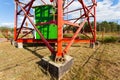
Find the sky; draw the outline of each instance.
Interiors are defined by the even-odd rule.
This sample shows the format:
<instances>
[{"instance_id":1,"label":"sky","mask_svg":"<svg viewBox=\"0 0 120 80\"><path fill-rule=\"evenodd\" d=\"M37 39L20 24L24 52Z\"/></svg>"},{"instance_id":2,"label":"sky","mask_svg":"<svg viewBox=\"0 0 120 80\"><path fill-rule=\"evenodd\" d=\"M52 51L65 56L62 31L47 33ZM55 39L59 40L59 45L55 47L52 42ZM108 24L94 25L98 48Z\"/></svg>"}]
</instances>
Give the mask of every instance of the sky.
<instances>
[{"instance_id":1,"label":"sky","mask_svg":"<svg viewBox=\"0 0 120 80\"><path fill-rule=\"evenodd\" d=\"M0 4L1 2L0 7L0 26L4 25L9 26L13 27L11 26L13 26L14 18L14 4L13 0L0 0Z\"/></svg>"},{"instance_id":2,"label":"sky","mask_svg":"<svg viewBox=\"0 0 120 80\"><path fill-rule=\"evenodd\" d=\"M97 0L97 21L101 22L102 21L112 21L120 23L120 0ZM0 26L6 26L13 27L14 21L14 0L0 0L1 5L0 6ZM35 4L39 3L40 0L37 1L39 2L35 3ZM75 3L75 5L80 5L77 3ZM28 0L21 0L24 1L30 1ZM85 0L88 1L89 3L89 0ZM72 8L74 8L73 6Z\"/></svg>"}]
</instances>

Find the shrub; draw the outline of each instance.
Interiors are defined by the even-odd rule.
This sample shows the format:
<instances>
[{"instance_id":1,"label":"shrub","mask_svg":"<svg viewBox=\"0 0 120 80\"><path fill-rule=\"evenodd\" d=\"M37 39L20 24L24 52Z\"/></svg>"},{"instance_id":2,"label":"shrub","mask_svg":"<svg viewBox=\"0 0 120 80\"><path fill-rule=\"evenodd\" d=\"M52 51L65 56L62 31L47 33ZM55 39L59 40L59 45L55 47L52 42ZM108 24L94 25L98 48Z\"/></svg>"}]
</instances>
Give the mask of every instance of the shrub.
<instances>
[{"instance_id":1,"label":"shrub","mask_svg":"<svg viewBox=\"0 0 120 80\"><path fill-rule=\"evenodd\" d=\"M103 40L104 43L116 42L118 39L118 37L112 36L108 37L105 37Z\"/></svg>"},{"instance_id":2,"label":"shrub","mask_svg":"<svg viewBox=\"0 0 120 80\"><path fill-rule=\"evenodd\" d=\"M66 38L70 38L74 35L71 33L67 33L62 36Z\"/></svg>"}]
</instances>

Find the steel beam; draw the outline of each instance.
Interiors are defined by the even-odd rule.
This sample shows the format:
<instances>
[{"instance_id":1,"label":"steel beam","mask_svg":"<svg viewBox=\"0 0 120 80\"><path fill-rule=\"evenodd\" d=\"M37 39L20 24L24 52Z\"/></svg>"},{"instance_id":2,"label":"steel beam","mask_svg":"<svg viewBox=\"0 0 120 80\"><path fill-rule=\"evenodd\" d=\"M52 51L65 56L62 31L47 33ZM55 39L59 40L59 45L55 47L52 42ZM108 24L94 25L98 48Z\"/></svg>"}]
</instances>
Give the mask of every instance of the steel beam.
<instances>
[{"instance_id":1,"label":"steel beam","mask_svg":"<svg viewBox=\"0 0 120 80\"><path fill-rule=\"evenodd\" d=\"M97 5L96 0L91 0L92 4L93 5L88 5L84 3L84 0L78 0L78 2L83 6L80 8L76 9L65 12L66 9L72 5L72 3L76 0L70 0L70 1L68 0L67 4L66 4L64 8L64 5L63 0L58 0L54 1L57 3L55 5L51 4L55 7L56 11L56 15L55 13L56 20L52 21L53 20L43 23L44 22L40 22L37 24L34 23L31 18L30 15L34 15L30 12L31 7L32 9L33 2L36 0L29 0L31 1L27 3L29 4L24 4L24 7L21 3L20 0L15 0L15 14L14 19L15 17L14 26L14 40L18 41L16 42L31 43L45 43L48 48L51 52L52 53L54 53L55 58L62 58L64 57L64 53L67 53L70 47L74 42L87 43L92 43L90 42L94 43L96 40L96 7ZM45 39L41 32L40 32L36 26L41 25L45 25L47 24L56 24L58 27L58 38L53 40L49 40ZM32 32L32 28L31 31L22 36L22 38L18 38L18 37L20 33L22 28L24 28L24 26L23 26L26 19L30 20L29 21L32 25L34 29L35 30L36 30L41 37L42 38L38 40L33 38L28 38L24 39L23 37L25 37ZM68 26L78 27L75 29L77 29L75 33L72 38L63 38L63 26L65 25L70 25ZM88 27L91 31L91 35L92 33L93 38L90 38L90 37L85 34L87 33L82 33L87 37L89 38L87 39L76 39L77 36L80 32L86 22L90 25L87 25L90 27ZM77 11L79 11L82 10L82 14L79 17L75 18L71 18L68 20L69 19L64 20L64 14L70 14ZM25 13L24 14L24 18L21 24L20 28L18 28L18 18L21 12ZM57 43L57 51L54 50L50 44L51 43ZM94 19L93 23L94 21L94 26L92 27L90 20L90 18L92 18ZM63 43L68 43L68 44L63 50L62 46ZM46 5L47 3L47 1L41 0L41 3L42 1L43 5ZM80 19L84 20L83 22L79 23L77 23ZM55 0L49 0L52 2ZM22 9L18 10L20 6L20 8ZM73 20L74 20L74 22L70 21Z\"/></svg>"}]
</instances>

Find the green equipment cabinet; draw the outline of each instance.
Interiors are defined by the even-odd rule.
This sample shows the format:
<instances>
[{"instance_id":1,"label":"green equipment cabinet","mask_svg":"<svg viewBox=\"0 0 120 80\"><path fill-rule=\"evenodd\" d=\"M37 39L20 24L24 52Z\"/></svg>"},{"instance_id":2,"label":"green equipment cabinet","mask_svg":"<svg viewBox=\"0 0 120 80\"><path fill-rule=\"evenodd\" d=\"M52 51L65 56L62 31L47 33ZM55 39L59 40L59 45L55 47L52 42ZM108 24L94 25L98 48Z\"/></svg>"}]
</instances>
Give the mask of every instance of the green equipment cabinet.
<instances>
[{"instance_id":1,"label":"green equipment cabinet","mask_svg":"<svg viewBox=\"0 0 120 80\"><path fill-rule=\"evenodd\" d=\"M51 5L41 5L43 6L38 6L34 7L35 17L35 22L36 24L40 22L44 22L42 23L47 22L48 22L52 20L55 20L55 12L56 12L54 7ZM57 31L57 25L55 24L45 24L43 25L37 26L37 27L43 35L45 39L57 39L57 33L58 29ZM37 32L35 32L35 39L41 39L41 38Z\"/></svg>"}]
</instances>

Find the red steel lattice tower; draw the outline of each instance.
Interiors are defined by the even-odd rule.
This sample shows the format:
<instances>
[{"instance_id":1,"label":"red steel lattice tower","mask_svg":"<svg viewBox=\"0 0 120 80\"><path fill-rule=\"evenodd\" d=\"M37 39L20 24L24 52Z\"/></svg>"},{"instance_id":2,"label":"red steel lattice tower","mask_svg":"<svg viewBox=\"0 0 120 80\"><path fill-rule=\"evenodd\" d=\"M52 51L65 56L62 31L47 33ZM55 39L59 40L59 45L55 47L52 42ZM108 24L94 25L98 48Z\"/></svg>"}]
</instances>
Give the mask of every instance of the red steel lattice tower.
<instances>
[{"instance_id":1,"label":"red steel lattice tower","mask_svg":"<svg viewBox=\"0 0 120 80\"><path fill-rule=\"evenodd\" d=\"M34 16L32 11L33 3L36 1L34 0L29 0L28 2L24 2L21 0L15 0L15 14L14 31L14 40L19 43L44 43L48 48L51 52L51 54L55 56L54 60L59 61L64 58L64 56L68 51L72 44L76 42L89 43L95 43L96 39L96 8L97 4L96 0L39 0L42 5L46 5L49 4L54 6L56 10L56 15L55 13L56 18L57 19L46 22L39 22L38 26L39 25L52 24L56 24L57 26L58 38L56 39L45 39L45 38L41 32L36 26L33 19L32 19ZM66 25L69 26L73 27L76 29L73 36L70 38L64 38L63 35L63 29ZM30 38L26 38L27 35L31 34L34 30L40 35L41 39L35 39L34 37ZM87 22L88 26L89 27L87 27L92 35L92 37L88 35L84 32L83 31L84 26ZM24 27L26 20L31 24L33 28L29 27ZM80 34L82 34L86 36L88 38L83 39L79 38L76 37ZM29 31L24 34L25 35L20 36L23 29L28 29ZM50 43L57 43L57 50L54 49ZM67 43L66 47L63 49L62 45L64 44L62 43ZM18 22L20 21L19 18L23 15L21 23ZM92 24L91 22L92 20Z\"/></svg>"}]
</instances>

